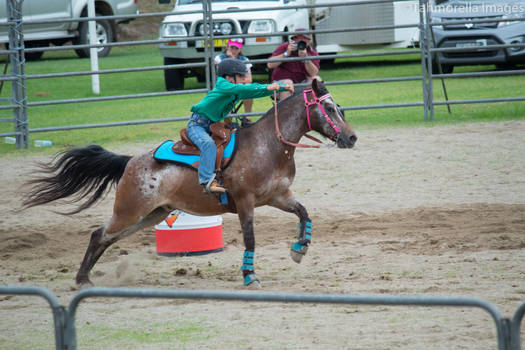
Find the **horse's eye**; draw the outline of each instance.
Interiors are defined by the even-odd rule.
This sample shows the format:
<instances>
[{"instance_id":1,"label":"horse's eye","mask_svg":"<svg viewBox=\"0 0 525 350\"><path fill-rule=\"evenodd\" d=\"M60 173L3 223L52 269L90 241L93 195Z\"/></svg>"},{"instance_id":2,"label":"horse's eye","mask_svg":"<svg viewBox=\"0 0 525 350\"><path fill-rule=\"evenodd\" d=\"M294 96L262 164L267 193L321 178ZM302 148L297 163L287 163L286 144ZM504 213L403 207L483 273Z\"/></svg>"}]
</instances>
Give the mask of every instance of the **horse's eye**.
<instances>
[{"instance_id":1,"label":"horse's eye","mask_svg":"<svg viewBox=\"0 0 525 350\"><path fill-rule=\"evenodd\" d=\"M329 113L334 113L335 111L333 107L329 106L326 108Z\"/></svg>"}]
</instances>

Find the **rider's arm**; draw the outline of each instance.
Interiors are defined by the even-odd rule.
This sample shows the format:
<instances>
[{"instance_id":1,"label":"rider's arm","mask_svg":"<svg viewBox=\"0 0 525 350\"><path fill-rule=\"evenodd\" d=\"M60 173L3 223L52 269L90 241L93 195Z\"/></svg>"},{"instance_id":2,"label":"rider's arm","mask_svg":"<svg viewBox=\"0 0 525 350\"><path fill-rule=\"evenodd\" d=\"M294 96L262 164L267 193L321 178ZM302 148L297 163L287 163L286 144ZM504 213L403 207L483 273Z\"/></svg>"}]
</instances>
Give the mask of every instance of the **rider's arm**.
<instances>
[{"instance_id":1,"label":"rider's arm","mask_svg":"<svg viewBox=\"0 0 525 350\"><path fill-rule=\"evenodd\" d=\"M231 83L224 79L220 79L214 89L223 94L232 95L236 95L240 99L246 99L263 97L272 95L274 90L268 90L268 84L261 84L257 83L247 84L237 84ZM279 91L284 91L284 87L279 89Z\"/></svg>"}]
</instances>

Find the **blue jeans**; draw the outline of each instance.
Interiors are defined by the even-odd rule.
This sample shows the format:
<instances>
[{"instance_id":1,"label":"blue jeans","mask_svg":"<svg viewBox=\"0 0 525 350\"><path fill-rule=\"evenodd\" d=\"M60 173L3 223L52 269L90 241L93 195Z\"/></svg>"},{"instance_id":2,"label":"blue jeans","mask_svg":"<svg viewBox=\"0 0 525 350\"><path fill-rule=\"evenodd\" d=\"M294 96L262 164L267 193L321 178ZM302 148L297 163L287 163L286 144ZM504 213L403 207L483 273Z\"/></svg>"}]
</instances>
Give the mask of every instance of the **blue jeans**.
<instances>
[{"instance_id":1,"label":"blue jeans","mask_svg":"<svg viewBox=\"0 0 525 350\"><path fill-rule=\"evenodd\" d=\"M210 120L195 113L193 113L187 125L187 135L191 140L201 151L200 160L200 164L198 170L198 179L200 184L206 184L215 177L215 166L217 149L215 143L210 135L211 135L210 126L213 122Z\"/></svg>"}]
</instances>

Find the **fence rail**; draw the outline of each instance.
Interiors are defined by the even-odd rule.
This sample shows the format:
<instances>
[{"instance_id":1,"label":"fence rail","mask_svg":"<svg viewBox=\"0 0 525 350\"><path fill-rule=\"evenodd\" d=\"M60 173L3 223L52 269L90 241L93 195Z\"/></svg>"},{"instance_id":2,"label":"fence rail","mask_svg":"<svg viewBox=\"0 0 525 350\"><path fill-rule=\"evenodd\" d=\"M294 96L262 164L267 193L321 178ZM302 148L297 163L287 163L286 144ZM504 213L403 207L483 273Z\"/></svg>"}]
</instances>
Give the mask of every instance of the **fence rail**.
<instances>
[{"instance_id":1,"label":"fence rail","mask_svg":"<svg viewBox=\"0 0 525 350\"><path fill-rule=\"evenodd\" d=\"M364 305L412 306L423 307L464 307L481 309L489 314L494 322L497 333L498 350L521 350L520 328L522 320L525 314L525 303L521 304L515 313L512 319L504 317L498 308L485 300L473 298L455 297L411 296L378 295L323 294L289 293L211 291L205 290L175 290L153 289L113 288L98 287L86 289L77 293L73 298L67 308L60 305L57 298L49 291L43 288L29 287L0 286L0 295L36 295L41 296L47 300L52 310L55 324L55 338L57 350L73 350L77 349L75 318L79 304L85 299L98 297L127 298L183 299L237 301L293 303Z\"/></svg>"}]
</instances>

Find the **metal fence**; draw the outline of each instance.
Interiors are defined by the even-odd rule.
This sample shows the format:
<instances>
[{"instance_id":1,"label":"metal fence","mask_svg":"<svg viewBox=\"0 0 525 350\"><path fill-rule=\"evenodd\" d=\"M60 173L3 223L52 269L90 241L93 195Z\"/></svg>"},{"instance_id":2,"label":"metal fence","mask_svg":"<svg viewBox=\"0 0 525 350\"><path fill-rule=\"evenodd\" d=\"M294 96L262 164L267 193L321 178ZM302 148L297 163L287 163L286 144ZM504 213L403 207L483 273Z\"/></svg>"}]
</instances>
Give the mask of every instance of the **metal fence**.
<instances>
[{"instance_id":1,"label":"metal fence","mask_svg":"<svg viewBox=\"0 0 525 350\"><path fill-rule=\"evenodd\" d=\"M200 93L208 91L213 85L214 77L213 60L214 56L213 41L213 32L208 32L201 36L177 38L177 41L190 41L201 40L205 42L203 59L199 62L193 63L107 70L27 75L25 71L25 63L24 52L67 50L91 47L145 45L164 43L171 40L144 40L92 45L75 45L55 47L24 47L21 7L23 0L7 0L8 22L0 24L9 26L9 50L0 50L0 54L8 54L11 67L11 74L5 74L0 77L0 83L10 82L12 86L12 98L2 100L8 104L0 105L0 110L13 110L13 118L0 119L0 122L14 123L14 132L0 134L0 136L15 136L17 147L24 148L29 147L29 133L102 127L168 122L188 119L189 116L97 124L60 126L41 128L31 128L27 115L28 108L56 104L83 103L126 99L149 98L171 95ZM461 104L525 101L525 97L448 100L444 79L460 79L474 77L483 77L517 75L525 75L525 70L515 70L500 72L466 73L458 74L432 74L432 60L437 52L465 52L469 48L435 48L432 28L435 24L430 21L429 0L419 0L420 23L396 25L353 27L311 30L306 32L316 34L361 32L400 28L420 28L420 48L395 51L325 55L321 56L320 60L332 60L336 58L368 57L416 53L421 54L422 72L420 76L357 80L326 81L326 85L367 84L372 83L396 83L422 80L423 100L402 103L353 106L342 106L342 110L354 110L388 108L423 107L425 120L434 120L434 106ZM206 67L206 88L200 89L101 97L33 102L26 97L26 85L30 80L97 74L104 74L184 68L191 67ZM248 9L231 9L224 11L211 11L211 0L204 0L202 10L181 12L179 14L202 13L204 23L211 24L214 16L226 13L276 10L284 7L272 7ZM392 0L370 0L362 1L324 3L320 5L284 6L285 9L349 6L392 3ZM441 79L446 101L434 101L433 79ZM168 15L172 12L160 12L128 16L104 16L103 19L114 20L128 18L136 18ZM483 19L483 20L455 21L448 24L482 23L500 21L500 20ZM486 49L521 47L525 44L513 44L511 45L488 45ZM220 38L238 37L247 38L261 37L261 34L236 34ZM60 22L81 22L97 19L93 17L84 17L64 20ZM278 32L265 36L287 36L294 32ZM35 24L53 22L52 21L28 21L24 24ZM251 60L255 64L267 63L267 59ZM305 60L313 57L305 58L288 58L282 60ZM523 21L525 18L513 18L512 21ZM242 115L260 115L260 112Z\"/></svg>"},{"instance_id":2,"label":"metal fence","mask_svg":"<svg viewBox=\"0 0 525 350\"><path fill-rule=\"evenodd\" d=\"M378 296L368 295L328 294L273 293L263 292L238 292L195 290L171 290L149 289L113 288L96 287L83 290L75 295L67 308L60 305L56 297L48 289L32 287L0 286L0 295L36 295L45 298L52 309L55 329L55 341L57 350L77 350L75 318L78 306L83 299L96 297L129 298L184 299L265 302L323 304L372 305L435 307L454 307L477 308L489 313L494 322L497 333L498 350L521 350L520 329L525 312L525 302L518 308L511 319L503 316L497 307L490 303L481 299L460 297L405 296L383 295Z\"/></svg>"}]
</instances>

